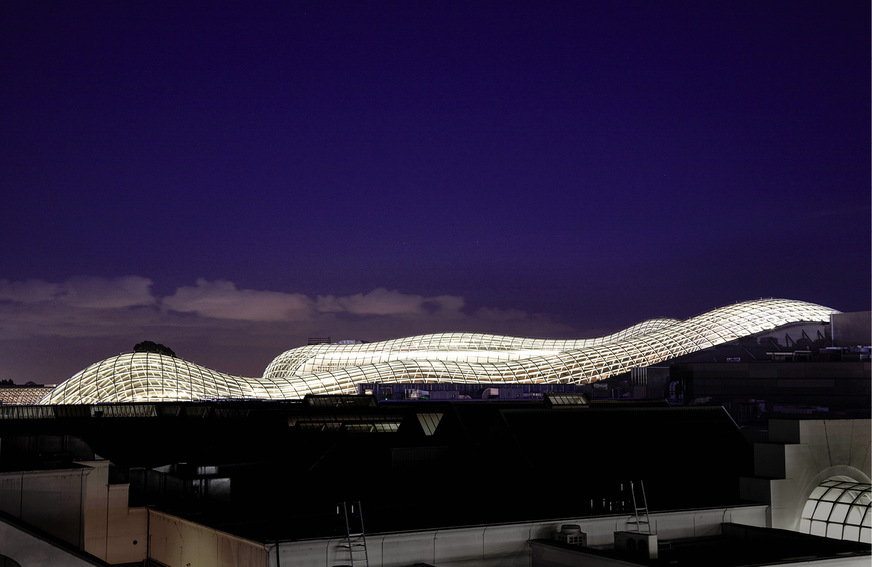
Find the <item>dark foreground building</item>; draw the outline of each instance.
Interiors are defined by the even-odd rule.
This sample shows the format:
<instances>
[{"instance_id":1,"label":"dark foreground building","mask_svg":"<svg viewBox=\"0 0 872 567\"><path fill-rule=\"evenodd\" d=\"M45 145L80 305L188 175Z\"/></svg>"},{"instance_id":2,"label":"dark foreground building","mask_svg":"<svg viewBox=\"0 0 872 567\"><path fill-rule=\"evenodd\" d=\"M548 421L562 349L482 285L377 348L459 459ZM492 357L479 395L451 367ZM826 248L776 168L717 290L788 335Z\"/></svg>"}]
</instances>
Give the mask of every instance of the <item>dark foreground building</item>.
<instances>
[{"instance_id":1,"label":"dark foreground building","mask_svg":"<svg viewBox=\"0 0 872 567\"><path fill-rule=\"evenodd\" d=\"M806 446L800 426L779 425L773 443L752 445L722 407L671 407L664 402L590 401L575 392L547 393L540 399L508 401L378 401L372 396L311 396L296 402L223 402L4 407L0 409L0 498L9 537L0 532L0 553L26 566L29 552L8 545L25 540L22 531L69 552L80 564L151 565L336 565L489 564L528 565L536 558L534 540L552 539L563 524L580 526L594 555L616 550L616 532L650 533L664 541L721 534L724 521L766 528L787 520L790 505L777 498L778 448L782 447L781 475L794 475L783 456L792 446ZM842 465L831 463L821 469L869 482L869 420L846 420L829 428L849 426L856 449L848 448ZM837 552L867 558L868 546L835 543L820 547L824 558ZM363 531L369 536L352 541L349 536ZM840 444L824 449L837 455Z\"/></svg>"},{"instance_id":2,"label":"dark foreground building","mask_svg":"<svg viewBox=\"0 0 872 567\"><path fill-rule=\"evenodd\" d=\"M828 564L868 566L872 536L872 447L868 315L836 314L794 301L761 301L727 307L684 322L657 319L591 345L476 335L415 336L385 345L308 345L281 355L260 380L238 380L164 355L126 354L93 365L33 405L0 405L0 567L39 565L269 566L306 565L452 566L675 565ZM344 394L291 396L293 384L310 389L341 388ZM4 403L28 403L10 388ZM369 360L374 353L403 360ZM423 358L408 361L410 348ZM547 346L554 353L531 356Z\"/></svg>"},{"instance_id":3,"label":"dark foreground building","mask_svg":"<svg viewBox=\"0 0 872 567\"><path fill-rule=\"evenodd\" d=\"M753 450L722 408L671 408L661 402L626 403L609 401L588 403L582 395L560 394L537 401L505 402L378 402L372 397L344 396L309 397L299 402L234 402L46 407L54 416L6 421L0 462L8 469L36 460L56 466L99 456L111 460L110 480L131 484L131 506L151 505L184 516L193 515L214 526L245 536L275 539L332 535L337 527L336 504L343 501L364 501L368 530L388 531L622 512L630 510L629 481L644 481L652 506L663 509L739 504L738 477L753 473Z\"/></svg>"}]
</instances>

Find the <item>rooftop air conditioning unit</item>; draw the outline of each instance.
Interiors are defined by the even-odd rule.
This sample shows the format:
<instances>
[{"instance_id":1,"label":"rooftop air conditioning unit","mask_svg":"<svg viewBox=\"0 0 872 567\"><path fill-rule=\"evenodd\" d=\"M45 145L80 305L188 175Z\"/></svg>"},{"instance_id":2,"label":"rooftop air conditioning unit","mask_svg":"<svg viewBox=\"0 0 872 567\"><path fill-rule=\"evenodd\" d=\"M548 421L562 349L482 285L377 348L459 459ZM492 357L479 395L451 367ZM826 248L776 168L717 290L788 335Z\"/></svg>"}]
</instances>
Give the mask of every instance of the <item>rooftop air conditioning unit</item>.
<instances>
[{"instance_id":1,"label":"rooftop air conditioning unit","mask_svg":"<svg viewBox=\"0 0 872 567\"><path fill-rule=\"evenodd\" d=\"M406 399L415 400L426 400L430 398L430 392L428 391L413 389L408 389L405 391Z\"/></svg>"},{"instance_id":2,"label":"rooftop air conditioning unit","mask_svg":"<svg viewBox=\"0 0 872 567\"><path fill-rule=\"evenodd\" d=\"M615 550L620 552L637 558L650 559L658 559L658 545L657 534L627 531L614 532L615 544Z\"/></svg>"},{"instance_id":3,"label":"rooftop air conditioning unit","mask_svg":"<svg viewBox=\"0 0 872 567\"><path fill-rule=\"evenodd\" d=\"M587 534L581 531L579 524L563 524L556 535L556 540L560 542L572 545L585 546L587 545Z\"/></svg>"},{"instance_id":4,"label":"rooftop air conditioning unit","mask_svg":"<svg viewBox=\"0 0 872 567\"><path fill-rule=\"evenodd\" d=\"M482 399L494 399L499 398L500 394L500 388L486 388L482 394Z\"/></svg>"}]
</instances>

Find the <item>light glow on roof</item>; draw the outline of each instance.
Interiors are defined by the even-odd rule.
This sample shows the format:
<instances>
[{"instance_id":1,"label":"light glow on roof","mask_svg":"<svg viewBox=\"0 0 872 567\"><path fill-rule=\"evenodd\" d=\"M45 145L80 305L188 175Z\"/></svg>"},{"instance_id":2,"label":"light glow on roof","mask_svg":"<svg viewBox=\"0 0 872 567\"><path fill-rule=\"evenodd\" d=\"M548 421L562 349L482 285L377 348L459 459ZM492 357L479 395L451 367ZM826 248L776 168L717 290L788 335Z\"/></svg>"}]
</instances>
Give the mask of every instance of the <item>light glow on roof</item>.
<instances>
[{"instance_id":1,"label":"light glow on roof","mask_svg":"<svg viewBox=\"0 0 872 567\"><path fill-rule=\"evenodd\" d=\"M606 337L576 340L533 339L469 333L423 335L373 343L308 345L286 351L271 362L260 379L226 375L174 357L153 353L127 353L95 363L53 389L40 404L82 404L230 399L300 399L309 394L356 394L358 383L401 383L440 382L510 384L537 383L582 384L594 382L641 367L651 365L791 323L810 322L826 323L836 310L805 302L782 299L759 299L722 307L685 320L653 319Z\"/></svg>"}]
</instances>

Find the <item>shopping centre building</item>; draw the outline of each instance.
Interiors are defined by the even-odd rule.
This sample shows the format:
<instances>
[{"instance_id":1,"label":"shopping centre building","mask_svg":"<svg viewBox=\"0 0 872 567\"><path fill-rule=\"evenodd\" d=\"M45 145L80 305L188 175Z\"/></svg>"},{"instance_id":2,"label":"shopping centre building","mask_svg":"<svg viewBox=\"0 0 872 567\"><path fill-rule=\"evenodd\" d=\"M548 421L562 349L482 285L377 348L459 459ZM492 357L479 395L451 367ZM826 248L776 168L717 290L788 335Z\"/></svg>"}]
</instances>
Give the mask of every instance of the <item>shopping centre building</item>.
<instances>
[{"instance_id":1,"label":"shopping centre building","mask_svg":"<svg viewBox=\"0 0 872 567\"><path fill-rule=\"evenodd\" d=\"M705 564L732 567L756 564L869 565L872 540L872 434L868 348L852 351L868 334L868 313L857 316L801 301L767 299L732 304L686 320L653 319L599 339L544 340L472 334L425 335L388 341L305 345L280 354L258 378L232 377L161 353L127 353L92 365L55 388L34 405L0 405L0 565L139 565L182 567L200 565L517 566ZM762 407L761 392L770 411L761 425L743 426L725 407L746 407L750 395ZM657 388L658 371L676 368ZM845 331L859 319L860 333ZM816 398L815 413L802 414Z\"/></svg>"},{"instance_id":2,"label":"shopping centre building","mask_svg":"<svg viewBox=\"0 0 872 567\"><path fill-rule=\"evenodd\" d=\"M166 355L154 353L127 353L95 363L53 389L41 402L46 405L234 399L300 399L309 394L356 394L360 383L381 383L568 384L586 384L669 360L788 325L828 323L837 310L801 301L778 299L760 299L725 306L682 321L670 319L652 319L603 338L575 340L530 339L477 334L448 334L426 335L371 343L315 345L294 348L278 356L267 367L261 378L235 377Z\"/></svg>"}]
</instances>

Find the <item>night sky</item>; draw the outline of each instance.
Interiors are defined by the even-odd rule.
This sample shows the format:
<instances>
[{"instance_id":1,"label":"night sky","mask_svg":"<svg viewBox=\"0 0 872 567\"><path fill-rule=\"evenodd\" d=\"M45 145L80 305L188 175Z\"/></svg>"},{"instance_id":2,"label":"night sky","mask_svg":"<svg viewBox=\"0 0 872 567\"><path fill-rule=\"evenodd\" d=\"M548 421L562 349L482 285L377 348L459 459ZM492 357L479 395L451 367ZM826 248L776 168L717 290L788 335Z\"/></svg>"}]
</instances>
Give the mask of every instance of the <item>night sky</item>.
<instances>
[{"instance_id":1,"label":"night sky","mask_svg":"<svg viewBox=\"0 0 872 567\"><path fill-rule=\"evenodd\" d=\"M810 301L848 312L870 309L870 5L857 1L604 2L151 2L122 0L102 2L0 2L0 379L57 383L92 363L125 351L145 339L165 344L186 360L229 373L258 377L272 358L312 337L375 340L428 332L475 331L544 337L595 337L657 315L684 318L736 301L772 296Z\"/></svg>"}]
</instances>

